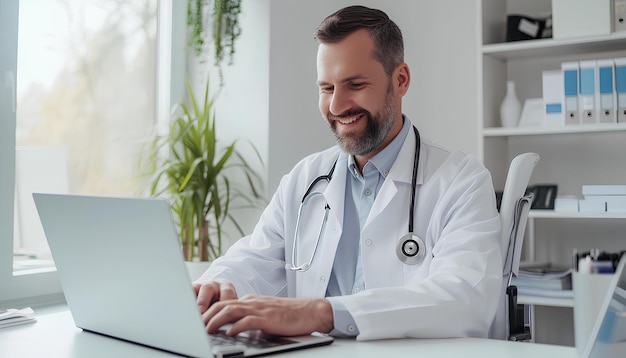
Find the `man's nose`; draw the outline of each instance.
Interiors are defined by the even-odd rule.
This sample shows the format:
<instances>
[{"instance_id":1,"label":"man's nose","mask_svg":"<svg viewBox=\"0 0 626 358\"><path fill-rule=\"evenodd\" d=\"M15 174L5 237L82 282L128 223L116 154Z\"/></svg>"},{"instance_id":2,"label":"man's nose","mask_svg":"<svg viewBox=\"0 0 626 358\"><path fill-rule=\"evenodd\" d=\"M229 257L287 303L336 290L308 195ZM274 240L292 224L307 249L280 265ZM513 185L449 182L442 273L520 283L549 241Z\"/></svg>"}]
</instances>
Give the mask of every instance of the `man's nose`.
<instances>
[{"instance_id":1,"label":"man's nose","mask_svg":"<svg viewBox=\"0 0 626 358\"><path fill-rule=\"evenodd\" d=\"M329 109L330 113L336 115L340 115L348 111L351 107L351 98L348 92L344 90L339 89L335 89L332 95L330 102Z\"/></svg>"}]
</instances>

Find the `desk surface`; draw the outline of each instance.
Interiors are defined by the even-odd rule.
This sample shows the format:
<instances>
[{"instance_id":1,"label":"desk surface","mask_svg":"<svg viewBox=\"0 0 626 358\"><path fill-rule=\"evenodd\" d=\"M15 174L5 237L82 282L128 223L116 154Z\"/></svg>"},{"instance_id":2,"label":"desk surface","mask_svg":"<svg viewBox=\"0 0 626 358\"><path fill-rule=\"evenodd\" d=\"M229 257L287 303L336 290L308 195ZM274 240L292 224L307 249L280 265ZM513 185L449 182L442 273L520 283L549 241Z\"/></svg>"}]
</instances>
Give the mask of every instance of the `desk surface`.
<instances>
[{"instance_id":1,"label":"desk surface","mask_svg":"<svg viewBox=\"0 0 626 358\"><path fill-rule=\"evenodd\" d=\"M0 329L0 357L48 357L52 358L87 357L171 357L175 355L135 344L82 331L75 327L70 313L65 307L51 310L39 311L36 323ZM573 347L528 343L523 343L471 338L461 338L459 339L406 339L357 342L352 339L338 339L329 346L320 347L279 354L280 357L358 357L405 356L410 353L418 352L421 357L479 357L483 358L496 357L526 358L557 357L576 357L576 351Z\"/></svg>"}]
</instances>

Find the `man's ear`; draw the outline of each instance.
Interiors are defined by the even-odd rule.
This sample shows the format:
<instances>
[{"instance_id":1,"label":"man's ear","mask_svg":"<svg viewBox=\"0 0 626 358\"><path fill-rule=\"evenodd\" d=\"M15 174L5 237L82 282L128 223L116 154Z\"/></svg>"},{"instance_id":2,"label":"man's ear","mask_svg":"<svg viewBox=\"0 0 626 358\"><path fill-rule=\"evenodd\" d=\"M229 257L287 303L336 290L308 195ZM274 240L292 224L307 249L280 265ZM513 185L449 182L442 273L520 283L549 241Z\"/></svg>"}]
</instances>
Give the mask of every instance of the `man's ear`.
<instances>
[{"instance_id":1,"label":"man's ear","mask_svg":"<svg viewBox=\"0 0 626 358\"><path fill-rule=\"evenodd\" d=\"M401 96L404 96L408 90L410 83L410 71L408 65L404 62L397 66L394 72L393 77L394 85L396 93Z\"/></svg>"}]
</instances>

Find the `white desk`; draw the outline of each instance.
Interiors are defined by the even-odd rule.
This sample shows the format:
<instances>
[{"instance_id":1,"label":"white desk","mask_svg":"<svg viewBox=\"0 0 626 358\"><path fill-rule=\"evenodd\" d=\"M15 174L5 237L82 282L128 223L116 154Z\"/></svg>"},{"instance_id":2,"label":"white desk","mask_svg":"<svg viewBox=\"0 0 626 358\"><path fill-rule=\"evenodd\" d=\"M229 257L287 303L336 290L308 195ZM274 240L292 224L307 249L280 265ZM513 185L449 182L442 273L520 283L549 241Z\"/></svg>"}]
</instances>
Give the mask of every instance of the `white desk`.
<instances>
[{"instance_id":1,"label":"white desk","mask_svg":"<svg viewBox=\"0 0 626 358\"><path fill-rule=\"evenodd\" d=\"M97 358L102 357L131 357L135 358L152 357L171 357L175 355L119 340L85 332L75 327L70 313L64 307L53 310L43 311L38 315L37 323L0 329L0 357L10 358L15 357L25 358L38 357L60 358L83 357ZM357 342L351 339L338 339L329 346L320 347L279 354L280 357L316 357L324 356L328 358L337 357L395 357L411 355L425 357L479 357L484 358L495 357L526 358L557 357L561 358L576 357L576 351L573 347L528 343L524 343L468 338L460 339L409 339ZM172 339L176 339L176 333L172 332Z\"/></svg>"}]
</instances>

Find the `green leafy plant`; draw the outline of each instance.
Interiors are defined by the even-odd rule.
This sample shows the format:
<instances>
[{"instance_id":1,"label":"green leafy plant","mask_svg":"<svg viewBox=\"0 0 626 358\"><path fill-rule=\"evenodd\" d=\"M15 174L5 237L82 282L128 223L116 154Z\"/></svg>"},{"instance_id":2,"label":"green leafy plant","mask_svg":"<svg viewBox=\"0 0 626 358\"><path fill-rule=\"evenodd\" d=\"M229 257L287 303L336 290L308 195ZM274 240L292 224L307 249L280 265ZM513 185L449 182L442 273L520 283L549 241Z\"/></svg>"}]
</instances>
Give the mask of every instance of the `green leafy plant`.
<instances>
[{"instance_id":1,"label":"green leafy plant","mask_svg":"<svg viewBox=\"0 0 626 358\"><path fill-rule=\"evenodd\" d=\"M241 33L241 29L238 18L241 12L241 0L188 0L187 15L187 24L190 30L188 41L188 45L192 48L197 57L204 54L208 45L206 40L209 29L213 41L215 66L219 69L227 53L231 65L235 54L235 42Z\"/></svg>"},{"instance_id":2,"label":"green leafy plant","mask_svg":"<svg viewBox=\"0 0 626 358\"><path fill-rule=\"evenodd\" d=\"M243 231L231 211L242 207L253 207L263 201L259 186L262 180L236 148L237 141L234 141L221 149L218 145L215 123L214 98L209 96L209 86L207 82L203 103L198 103L188 80L187 82L188 100L174 106L168 135L156 137L151 146L150 157L152 176L150 190L151 195L168 197L179 227L185 259L192 260L196 257L201 261L211 260L220 256L222 252L223 225L228 219L233 225L242 236ZM227 174L233 175L237 173L245 178L238 186L232 182ZM255 147L256 157L261 158ZM167 155L159 154L167 151Z\"/></svg>"}]
</instances>

